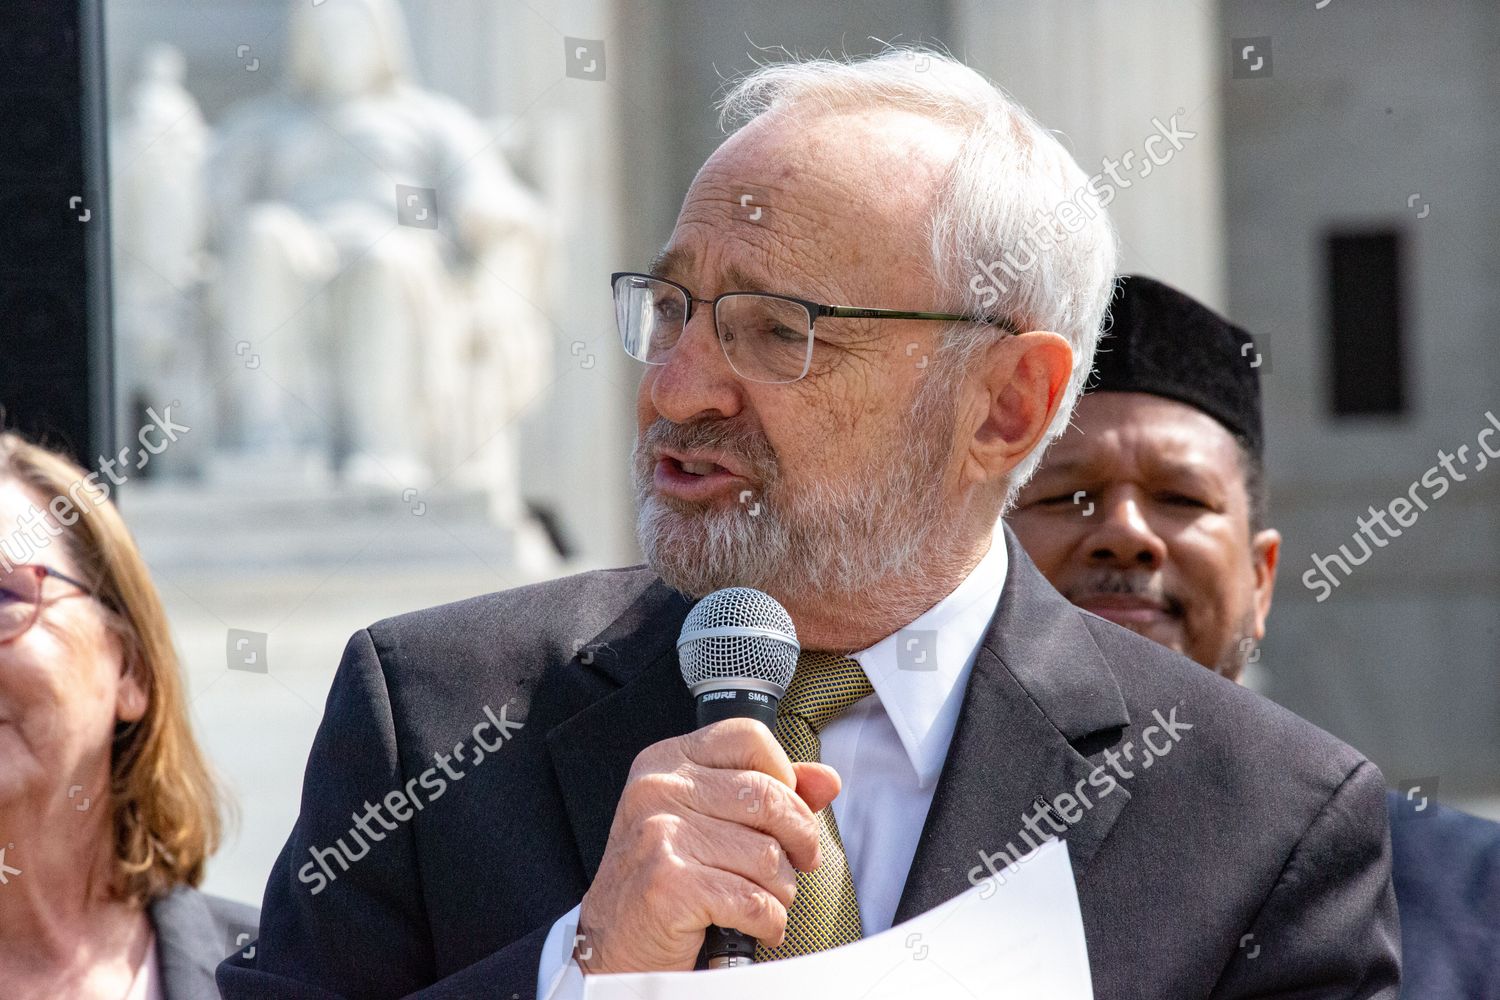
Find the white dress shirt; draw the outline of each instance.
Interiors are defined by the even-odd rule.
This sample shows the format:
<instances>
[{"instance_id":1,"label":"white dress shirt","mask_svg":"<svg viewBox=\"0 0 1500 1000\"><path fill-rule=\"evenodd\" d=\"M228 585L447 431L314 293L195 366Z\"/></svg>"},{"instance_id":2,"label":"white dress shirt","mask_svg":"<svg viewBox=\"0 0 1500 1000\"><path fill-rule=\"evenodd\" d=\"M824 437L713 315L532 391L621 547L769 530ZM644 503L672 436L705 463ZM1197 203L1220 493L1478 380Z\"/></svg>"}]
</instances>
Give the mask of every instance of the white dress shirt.
<instances>
[{"instance_id":1,"label":"white dress shirt","mask_svg":"<svg viewBox=\"0 0 1500 1000\"><path fill-rule=\"evenodd\" d=\"M842 790L832 805L856 891L865 936L890 928L958 718L966 683L984 633L997 608L1008 568L1003 529L997 520L988 552L955 590L915 620L866 649L853 654L874 687L874 696L862 699L820 730L821 758L842 776ZM555 922L543 947L538 972L538 996L550 1000L577 1000L582 997L582 972L570 957L580 909L576 907ZM935 633L935 655L930 662L911 662L923 647L925 629ZM898 645L912 642L914 653L898 661Z\"/></svg>"}]
</instances>

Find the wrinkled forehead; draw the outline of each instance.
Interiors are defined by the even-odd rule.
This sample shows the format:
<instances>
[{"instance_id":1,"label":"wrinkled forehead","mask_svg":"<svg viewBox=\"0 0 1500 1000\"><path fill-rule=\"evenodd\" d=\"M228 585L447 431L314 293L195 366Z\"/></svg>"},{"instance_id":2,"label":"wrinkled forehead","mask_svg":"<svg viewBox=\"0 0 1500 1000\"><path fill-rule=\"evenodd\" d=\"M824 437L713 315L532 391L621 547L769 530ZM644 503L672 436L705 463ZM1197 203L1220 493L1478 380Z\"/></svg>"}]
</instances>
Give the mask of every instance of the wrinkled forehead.
<instances>
[{"instance_id":1,"label":"wrinkled forehead","mask_svg":"<svg viewBox=\"0 0 1500 1000\"><path fill-rule=\"evenodd\" d=\"M692 266L670 276L705 285L694 292L706 297L731 288L730 277L759 282L764 288L845 304L898 306L931 299L930 219L959 138L940 125L910 113L878 110L757 119L725 141L701 168L687 194L667 250L672 264ZM735 282L733 289L757 290Z\"/></svg>"},{"instance_id":2,"label":"wrinkled forehead","mask_svg":"<svg viewBox=\"0 0 1500 1000\"><path fill-rule=\"evenodd\" d=\"M1096 391L1081 398L1066 433L1048 450L1045 467L1125 465L1152 472L1166 472L1192 469L1232 477L1240 476L1239 446L1232 434L1212 416L1186 403L1143 392Z\"/></svg>"}]
</instances>

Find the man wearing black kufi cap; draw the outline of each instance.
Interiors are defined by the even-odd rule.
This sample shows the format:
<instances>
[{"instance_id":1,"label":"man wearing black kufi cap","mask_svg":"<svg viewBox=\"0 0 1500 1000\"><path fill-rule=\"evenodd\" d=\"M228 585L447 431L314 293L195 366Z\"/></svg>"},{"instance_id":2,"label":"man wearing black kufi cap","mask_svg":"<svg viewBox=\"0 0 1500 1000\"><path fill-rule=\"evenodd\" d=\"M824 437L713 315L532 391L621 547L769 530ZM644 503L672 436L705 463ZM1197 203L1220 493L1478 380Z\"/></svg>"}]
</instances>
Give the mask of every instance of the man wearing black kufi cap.
<instances>
[{"instance_id":1,"label":"man wearing black kufi cap","mask_svg":"<svg viewBox=\"0 0 1500 1000\"><path fill-rule=\"evenodd\" d=\"M1281 536L1265 525L1259 370L1264 361L1247 333L1181 292L1147 277L1121 279L1087 394L1079 402L1069 431L1052 446L1041 469L1022 492L1009 521L1031 557L1054 585L1075 603L1236 679L1265 629Z\"/></svg>"},{"instance_id":2,"label":"man wearing black kufi cap","mask_svg":"<svg viewBox=\"0 0 1500 1000\"><path fill-rule=\"evenodd\" d=\"M1264 359L1247 333L1181 292L1147 277L1123 277L1119 283L1088 395L1079 401L1072 424L1021 496L1009 521L1028 553L1052 583L1075 603L1184 653L1234 679L1264 631L1281 537L1266 526L1259 375ZM1392 873L1401 922L1403 954L1402 995L1426 1000L1500 995L1500 825L1424 799L1420 806L1391 791Z\"/></svg>"}]
</instances>

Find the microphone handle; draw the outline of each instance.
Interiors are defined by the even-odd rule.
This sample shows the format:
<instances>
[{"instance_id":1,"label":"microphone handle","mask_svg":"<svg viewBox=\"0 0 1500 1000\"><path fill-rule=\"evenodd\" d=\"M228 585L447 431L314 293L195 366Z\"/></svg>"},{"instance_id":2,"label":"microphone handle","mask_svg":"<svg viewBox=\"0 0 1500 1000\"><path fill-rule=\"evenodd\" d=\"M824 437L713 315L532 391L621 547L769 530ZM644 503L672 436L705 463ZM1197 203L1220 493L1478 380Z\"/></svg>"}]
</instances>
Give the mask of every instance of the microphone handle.
<instances>
[{"instance_id":1,"label":"microphone handle","mask_svg":"<svg viewBox=\"0 0 1500 1000\"><path fill-rule=\"evenodd\" d=\"M756 690L741 688L732 688L706 692L697 696L697 725L701 728L723 719L745 717L757 719L774 732L779 699L773 695Z\"/></svg>"},{"instance_id":2,"label":"microphone handle","mask_svg":"<svg viewBox=\"0 0 1500 1000\"><path fill-rule=\"evenodd\" d=\"M727 718L755 718L774 732L779 699L764 692L741 688L716 690L699 695L697 699L697 722L699 728ZM753 964L757 941L754 937L734 929L711 925L706 929L704 951L709 969L732 967Z\"/></svg>"}]
</instances>

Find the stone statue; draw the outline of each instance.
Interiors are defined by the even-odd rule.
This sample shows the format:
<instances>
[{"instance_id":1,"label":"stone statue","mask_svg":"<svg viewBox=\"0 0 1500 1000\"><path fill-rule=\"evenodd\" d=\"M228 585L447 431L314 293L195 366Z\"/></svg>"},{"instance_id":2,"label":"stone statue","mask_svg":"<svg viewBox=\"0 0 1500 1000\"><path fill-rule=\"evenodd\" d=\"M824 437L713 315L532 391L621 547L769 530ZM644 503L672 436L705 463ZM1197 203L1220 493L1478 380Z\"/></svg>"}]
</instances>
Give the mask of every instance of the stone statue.
<instances>
[{"instance_id":1,"label":"stone statue","mask_svg":"<svg viewBox=\"0 0 1500 1000\"><path fill-rule=\"evenodd\" d=\"M197 427L211 423L205 371L209 362L200 295L205 273L204 243L207 212L202 178L209 133L196 101L183 86L184 58L174 46L159 42L145 48L119 117L113 124L110 146L112 231L114 247L114 328L120 347L119 395L124 412L120 432L128 442L146 406L158 407L179 399L178 413L192 412ZM194 470L211 435L205 430L195 436L187 435L152 461L150 475L180 475Z\"/></svg>"},{"instance_id":2,"label":"stone statue","mask_svg":"<svg viewBox=\"0 0 1500 1000\"><path fill-rule=\"evenodd\" d=\"M404 22L395 0L302 0L290 6L289 73L281 92L245 102L225 115L206 176L213 213L213 241L222 258L215 298L221 326L216 359L255 358L222 384L230 397L223 443L242 460L262 469L304 468L309 455L347 481L400 491L434 481L483 483L498 519L523 517L513 457L516 416L552 381L546 266L551 238L546 212L500 156L494 135L457 102L411 84Z\"/></svg>"}]
</instances>

